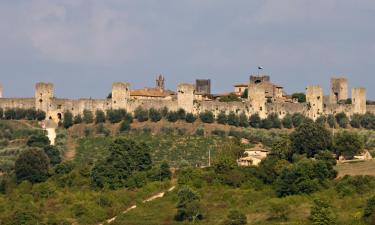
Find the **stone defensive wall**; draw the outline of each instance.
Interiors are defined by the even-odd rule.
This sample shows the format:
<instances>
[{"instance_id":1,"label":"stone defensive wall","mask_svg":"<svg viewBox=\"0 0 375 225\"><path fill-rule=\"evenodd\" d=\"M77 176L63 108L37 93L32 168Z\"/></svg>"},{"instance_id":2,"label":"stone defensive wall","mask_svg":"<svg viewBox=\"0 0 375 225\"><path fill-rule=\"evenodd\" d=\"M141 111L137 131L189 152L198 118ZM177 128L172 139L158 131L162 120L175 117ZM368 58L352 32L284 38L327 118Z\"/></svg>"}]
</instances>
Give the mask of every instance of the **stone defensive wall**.
<instances>
[{"instance_id":1,"label":"stone defensive wall","mask_svg":"<svg viewBox=\"0 0 375 225\"><path fill-rule=\"evenodd\" d=\"M129 112L133 112L139 107L146 109L154 108L157 109L167 108L171 111L176 111L181 108L188 112L196 114L207 111L213 112L215 116L222 112L228 113L233 112L239 114L244 113L249 116L253 114L258 113L262 119L273 113L277 113L281 119L287 114L301 113L315 120L321 115L335 114L343 112L350 116L356 113L363 114L367 112L375 113L375 105L366 105L366 89L362 88L352 88L352 104L338 102L346 99L347 95L346 84L347 80L343 79L333 79L333 90L330 96L324 96L322 88L318 85L306 87L306 103L299 103L295 101L285 100L271 100L266 98L265 91L260 85L249 83L248 90L248 99L242 99L242 101L222 102L213 99L197 100L195 86L191 84L179 84L177 88L177 94L170 98L138 99L132 99L130 96L130 85L127 83L117 82L112 85L112 98L108 99L68 99L56 98L54 95L54 86L50 83L36 83L35 94L34 98L4 98L0 97L0 108L21 108L25 109L32 108L46 112L47 118L58 120L62 118L64 112L69 111L75 115L82 114L84 110L89 110L93 112L97 110L107 111L113 109L124 109ZM337 85L338 81L344 83L343 85Z\"/></svg>"}]
</instances>

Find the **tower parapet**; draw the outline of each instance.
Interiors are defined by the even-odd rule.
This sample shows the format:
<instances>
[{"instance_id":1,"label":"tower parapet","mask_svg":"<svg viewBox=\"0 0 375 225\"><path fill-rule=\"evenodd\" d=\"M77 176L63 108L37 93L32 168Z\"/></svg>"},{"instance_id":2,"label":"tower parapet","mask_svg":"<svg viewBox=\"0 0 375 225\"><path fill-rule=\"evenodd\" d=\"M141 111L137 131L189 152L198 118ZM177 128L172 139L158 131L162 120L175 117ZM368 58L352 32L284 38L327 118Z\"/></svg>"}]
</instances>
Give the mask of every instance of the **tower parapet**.
<instances>
[{"instance_id":1,"label":"tower parapet","mask_svg":"<svg viewBox=\"0 0 375 225\"><path fill-rule=\"evenodd\" d=\"M194 99L195 89L194 85L190 84L179 84L178 87L177 93L178 107L184 109L186 112L191 113L193 112L194 106Z\"/></svg>"},{"instance_id":2,"label":"tower parapet","mask_svg":"<svg viewBox=\"0 0 375 225\"><path fill-rule=\"evenodd\" d=\"M53 98L54 98L54 85L51 83L46 83L40 82L36 84L35 91L35 106L37 110L41 110L45 112L48 112Z\"/></svg>"},{"instance_id":3,"label":"tower parapet","mask_svg":"<svg viewBox=\"0 0 375 225\"><path fill-rule=\"evenodd\" d=\"M353 109L353 113L364 114L365 114L367 110L366 105L366 89L364 88L353 88L352 91L352 99Z\"/></svg>"},{"instance_id":4,"label":"tower parapet","mask_svg":"<svg viewBox=\"0 0 375 225\"><path fill-rule=\"evenodd\" d=\"M331 104L335 104L339 102L340 101L349 99L348 98L348 79L344 77L333 77L335 78L331 78L330 91L330 102Z\"/></svg>"},{"instance_id":5,"label":"tower parapet","mask_svg":"<svg viewBox=\"0 0 375 225\"><path fill-rule=\"evenodd\" d=\"M112 86L112 108L115 109L125 109L127 110L128 101L130 97L130 87L129 83L118 82L114 82Z\"/></svg>"},{"instance_id":6,"label":"tower parapet","mask_svg":"<svg viewBox=\"0 0 375 225\"><path fill-rule=\"evenodd\" d=\"M320 85L317 85L313 86L308 86L306 89L306 101L308 105L307 106L307 116L312 119L315 120L323 113L323 90Z\"/></svg>"},{"instance_id":7,"label":"tower parapet","mask_svg":"<svg viewBox=\"0 0 375 225\"><path fill-rule=\"evenodd\" d=\"M163 91L164 89L165 91L165 78L161 75L160 74L156 81L156 88L157 88Z\"/></svg>"}]
</instances>

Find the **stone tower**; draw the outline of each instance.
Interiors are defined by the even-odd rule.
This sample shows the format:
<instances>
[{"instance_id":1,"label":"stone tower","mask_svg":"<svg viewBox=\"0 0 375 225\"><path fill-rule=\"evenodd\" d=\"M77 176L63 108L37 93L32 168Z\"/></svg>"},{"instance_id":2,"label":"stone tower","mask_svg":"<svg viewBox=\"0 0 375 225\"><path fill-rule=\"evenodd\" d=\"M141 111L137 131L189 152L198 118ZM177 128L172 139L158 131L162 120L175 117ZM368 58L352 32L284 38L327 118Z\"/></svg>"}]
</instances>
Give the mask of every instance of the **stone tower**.
<instances>
[{"instance_id":1,"label":"stone tower","mask_svg":"<svg viewBox=\"0 0 375 225\"><path fill-rule=\"evenodd\" d=\"M194 99L195 89L194 85L190 84L179 84L178 86L177 95L178 103L178 107L184 109L186 112L191 113L193 112L194 108Z\"/></svg>"},{"instance_id":2,"label":"stone tower","mask_svg":"<svg viewBox=\"0 0 375 225\"><path fill-rule=\"evenodd\" d=\"M1 84L0 85L0 98L3 98L3 88Z\"/></svg>"},{"instance_id":3,"label":"stone tower","mask_svg":"<svg viewBox=\"0 0 375 225\"><path fill-rule=\"evenodd\" d=\"M160 74L156 81L156 88L160 89L161 90L165 90L165 78L161 75Z\"/></svg>"},{"instance_id":4,"label":"stone tower","mask_svg":"<svg viewBox=\"0 0 375 225\"><path fill-rule=\"evenodd\" d=\"M36 84L35 93L35 106L37 110L41 110L47 113L51 107L51 103L53 98L54 98L54 85L51 83L44 83L40 82Z\"/></svg>"},{"instance_id":5,"label":"stone tower","mask_svg":"<svg viewBox=\"0 0 375 225\"><path fill-rule=\"evenodd\" d=\"M197 79L196 82L196 92L200 94L211 94L211 80L209 79Z\"/></svg>"},{"instance_id":6,"label":"stone tower","mask_svg":"<svg viewBox=\"0 0 375 225\"><path fill-rule=\"evenodd\" d=\"M260 75L262 76L256 75L251 75L250 78L250 83L253 84L258 84L266 82L270 82L270 76L266 75Z\"/></svg>"},{"instance_id":7,"label":"stone tower","mask_svg":"<svg viewBox=\"0 0 375 225\"><path fill-rule=\"evenodd\" d=\"M335 104L342 100L347 100L348 98L348 79L344 77L339 77L337 78L331 78L330 91L330 102L331 104Z\"/></svg>"},{"instance_id":8,"label":"stone tower","mask_svg":"<svg viewBox=\"0 0 375 225\"><path fill-rule=\"evenodd\" d=\"M364 88L353 88L352 91L352 99L353 109L353 113L364 114L365 114L367 109L366 106L366 89Z\"/></svg>"},{"instance_id":9,"label":"stone tower","mask_svg":"<svg viewBox=\"0 0 375 225\"><path fill-rule=\"evenodd\" d=\"M315 120L323 113L323 89L319 86L308 86L306 89L306 100L308 109L307 110L307 116L312 119Z\"/></svg>"},{"instance_id":10,"label":"stone tower","mask_svg":"<svg viewBox=\"0 0 375 225\"><path fill-rule=\"evenodd\" d=\"M128 101L130 97L130 86L128 83L118 82L114 82L112 86L112 109L123 109L127 110Z\"/></svg>"},{"instance_id":11,"label":"stone tower","mask_svg":"<svg viewBox=\"0 0 375 225\"><path fill-rule=\"evenodd\" d=\"M265 118L267 117L266 108L266 101L265 90L263 86L261 85L250 83L248 89L248 100L253 110L253 114L258 113L261 118Z\"/></svg>"}]
</instances>

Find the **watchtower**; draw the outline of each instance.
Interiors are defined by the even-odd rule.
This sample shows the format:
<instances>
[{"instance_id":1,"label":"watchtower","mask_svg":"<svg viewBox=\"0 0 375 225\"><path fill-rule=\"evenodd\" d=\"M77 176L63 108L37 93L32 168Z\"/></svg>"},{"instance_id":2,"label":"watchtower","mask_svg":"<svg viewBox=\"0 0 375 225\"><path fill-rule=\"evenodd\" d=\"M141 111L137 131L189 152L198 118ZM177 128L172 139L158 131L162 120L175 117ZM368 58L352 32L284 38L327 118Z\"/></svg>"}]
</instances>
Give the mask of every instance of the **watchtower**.
<instances>
[{"instance_id":1,"label":"watchtower","mask_svg":"<svg viewBox=\"0 0 375 225\"><path fill-rule=\"evenodd\" d=\"M331 78L330 91L330 102L331 104L335 104L342 100L347 100L348 98L348 79L344 77L333 77L335 78Z\"/></svg>"},{"instance_id":2,"label":"watchtower","mask_svg":"<svg viewBox=\"0 0 375 225\"><path fill-rule=\"evenodd\" d=\"M114 82L112 86L112 108L115 109L127 109L127 103L130 97L130 86L128 83L118 82Z\"/></svg>"},{"instance_id":3,"label":"watchtower","mask_svg":"<svg viewBox=\"0 0 375 225\"><path fill-rule=\"evenodd\" d=\"M306 95L307 109L307 113L308 117L314 120L316 120L323 112L323 90L320 86L316 85L317 86L308 86L306 89Z\"/></svg>"},{"instance_id":4,"label":"watchtower","mask_svg":"<svg viewBox=\"0 0 375 225\"><path fill-rule=\"evenodd\" d=\"M366 89L364 88L353 88L352 91L352 99L353 109L353 113L364 114L365 114L367 109L366 106Z\"/></svg>"},{"instance_id":5,"label":"watchtower","mask_svg":"<svg viewBox=\"0 0 375 225\"><path fill-rule=\"evenodd\" d=\"M261 118L265 118L267 116L266 109L266 99L265 90L263 86L262 85L254 84L249 84L248 89L248 100L252 107L253 111L253 113L258 113Z\"/></svg>"},{"instance_id":6,"label":"watchtower","mask_svg":"<svg viewBox=\"0 0 375 225\"><path fill-rule=\"evenodd\" d=\"M258 84L266 82L270 82L270 76L266 75L259 76L253 75L251 75L250 78L250 83L253 84Z\"/></svg>"},{"instance_id":7,"label":"watchtower","mask_svg":"<svg viewBox=\"0 0 375 225\"><path fill-rule=\"evenodd\" d=\"M165 90L165 79L162 75L158 75L160 76L156 79L156 88L160 89L161 90Z\"/></svg>"},{"instance_id":8,"label":"watchtower","mask_svg":"<svg viewBox=\"0 0 375 225\"><path fill-rule=\"evenodd\" d=\"M209 79L197 79L196 82L196 92L200 94L211 94L211 80Z\"/></svg>"},{"instance_id":9,"label":"watchtower","mask_svg":"<svg viewBox=\"0 0 375 225\"><path fill-rule=\"evenodd\" d=\"M194 85L190 84L179 84L178 87L177 93L178 107L184 109L186 112L191 113L192 113L194 108L194 97L195 89Z\"/></svg>"},{"instance_id":10,"label":"watchtower","mask_svg":"<svg viewBox=\"0 0 375 225\"><path fill-rule=\"evenodd\" d=\"M52 99L54 98L54 85L51 83L46 83L40 82L36 84L35 93L35 106L37 110L41 110L45 112L48 112L51 106Z\"/></svg>"},{"instance_id":11,"label":"watchtower","mask_svg":"<svg viewBox=\"0 0 375 225\"><path fill-rule=\"evenodd\" d=\"M3 96L3 88L1 84L0 85L0 98L4 97Z\"/></svg>"}]
</instances>

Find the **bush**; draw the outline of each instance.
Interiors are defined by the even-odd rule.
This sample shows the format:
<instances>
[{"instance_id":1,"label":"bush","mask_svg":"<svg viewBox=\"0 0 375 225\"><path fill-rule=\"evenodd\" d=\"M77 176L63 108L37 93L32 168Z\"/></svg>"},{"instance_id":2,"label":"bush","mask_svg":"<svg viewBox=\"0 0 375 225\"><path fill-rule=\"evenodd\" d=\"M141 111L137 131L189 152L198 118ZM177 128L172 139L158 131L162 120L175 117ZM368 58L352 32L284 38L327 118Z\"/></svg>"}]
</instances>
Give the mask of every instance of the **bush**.
<instances>
[{"instance_id":1,"label":"bush","mask_svg":"<svg viewBox=\"0 0 375 225\"><path fill-rule=\"evenodd\" d=\"M242 127L248 127L249 125L248 117L247 117L245 113L241 113L239 116L239 126Z\"/></svg>"},{"instance_id":2,"label":"bush","mask_svg":"<svg viewBox=\"0 0 375 225\"><path fill-rule=\"evenodd\" d=\"M148 120L149 119L148 116L148 112L140 107L138 107L134 112L134 117L140 122L144 122Z\"/></svg>"},{"instance_id":3,"label":"bush","mask_svg":"<svg viewBox=\"0 0 375 225\"><path fill-rule=\"evenodd\" d=\"M234 126L238 126L239 124L239 119L237 115L232 111L231 111L228 116L227 119L228 126L229 125Z\"/></svg>"},{"instance_id":4,"label":"bush","mask_svg":"<svg viewBox=\"0 0 375 225\"><path fill-rule=\"evenodd\" d=\"M363 140L361 138L357 133L347 132L349 131L345 131L340 133L339 133L335 136L334 141L334 148L337 155L341 155L345 157L345 159L353 159L355 155L359 154L363 150L364 146Z\"/></svg>"},{"instance_id":5,"label":"bush","mask_svg":"<svg viewBox=\"0 0 375 225\"><path fill-rule=\"evenodd\" d=\"M260 128L261 126L261 119L258 113L251 115L249 119L250 126L254 128Z\"/></svg>"},{"instance_id":6,"label":"bush","mask_svg":"<svg viewBox=\"0 0 375 225\"><path fill-rule=\"evenodd\" d=\"M335 128L336 126L336 120L334 116L332 115L328 115L327 120L327 122L330 128Z\"/></svg>"},{"instance_id":7,"label":"bush","mask_svg":"<svg viewBox=\"0 0 375 225\"><path fill-rule=\"evenodd\" d=\"M50 164L53 165L53 166L58 164L61 163L62 159L59 151L56 147L48 145L44 147L44 153L48 156Z\"/></svg>"},{"instance_id":8,"label":"bush","mask_svg":"<svg viewBox=\"0 0 375 225\"><path fill-rule=\"evenodd\" d=\"M205 123L213 123L214 121L214 116L212 112L208 111L200 113L199 117L202 122Z\"/></svg>"},{"instance_id":9,"label":"bush","mask_svg":"<svg viewBox=\"0 0 375 225\"><path fill-rule=\"evenodd\" d=\"M46 118L46 113L44 111L38 110L37 109L36 115L36 119L39 121L45 120Z\"/></svg>"},{"instance_id":10,"label":"bush","mask_svg":"<svg viewBox=\"0 0 375 225\"><path fill-rule=\"evenodd\" d=\"M273 123L272 122L269 118L266 118L262 120L261 119L261 123L260 128L267 129L271 129L273 127Z\"/></svg>"},{"instance_id":11,"label":"bush","mask_svg":"<svg viewBox=\"0 0 375 225\"><path fill-rule=\"evenodd\" d=\"M107 120L114 124L114 123L118 123L122 121L124 113L125 114L127 113L123 110L120 110L116 109L118 110L108 110L107 113Z\"/></svg>"},{"instance_id":12,"label":"bush","mask_svg":"<svg viewBox=\"0 0 375 225\"><path fill-rule=\"evenodd\" d=\"M247 223L247 219L246 215L241 212L237 210L231 210L227 216L227 218L224 222L223 225L246 225Z\"/></svg>"},{"instance_id":13,"label":"bush","mask_svg":"<svg viewBox=\"0 0 375 225\"><path fill-rule=\"evenodd\" d=\"M122 121L120 125L119 130L120 133L124 133L130 131L131 127L131 124L127 121Z\"/></svg>"},{"instance_id":14,"label":"bush","mask_svg":"<svg viewBox=\"0 0 375 225\"><path fill-rule=\"evenodd\" d=\"M226 134L227 133L223 130L218 129L214 129L213 131L212 129L212 135L216 135L222 137L224 137Z\"/></svg>"},{"instance_id":15,"label":"bush","mask_svg":"<svg viewBox=\"0 0 375 225\"><path fill-rule=\"evenodd\" d=\"M335 186L336 191L343 196L349 196L353 194L366 194L371 191L375 188L375 178L371 176L345 176L338 181Z\"/></svg>"},{"instance_id":16,"label":"bush","mask_svg":"<svg viewBox=\"0 0 375 225\"><path fill-rule=\"evenodd\" d=\"M50 141L48 137L44 135L40 134L41 135L31 135L28 139L26 144L30 147L35 147L44 148L46 146L50 145Z\"/></svg>"},{"instance_id":17,"label":"bush","mask_svg":"<svg viewBox=\"0 0 375 225\"><path fill-rule=\"evenodd\" d=\"M342 113L335 114L337 115L335 116L337 124L342 128L347 128L348 124L349 124L349 120L345 113L342 112Z\"/></svg>"},{"instance_id":18,"label":"bush","mask_svg":"<svg viewBox=\"0 0 375 225\"><path fill-rule=\"evenodd\" d=\"M73 120L74 124L81 124L83 121L82 116L79 114L74 117L74 122Z\"/></svg>"},{"instance_id":19,"label":"bush","mask_svg":"<svg viewBox=\"0 0 375 225\"><path fill-rule=\"evenodd\" d=\"M48 156L43 152L37 149L31 149L21 153L15 162L15 171L18 184L19 183L26 180L32 183L36 183L45 181L48 177L49 161Z\"/></svg>"},{"instance_id":20,"label":"bush","mask_svg":"<svg viewBox=\"0 0 375 225\"><path fill-rule=\"evenodd\" d=\"M162 118L161 112L160 111L153 108L152 107L149 111L149 116L151 121L153 122L157 122L161 120Z\"/></svg>"},{"instance_id":21,"label":"bush","mask_svg":"<svg viewBox=\"0 0 375 225\"><path fill-rule=\"evenodd\" d=\"M4 112L3 108L0 108L0 120L3 119L4 113Z\"/></svg>"},{"instance_id":22,"label":"bush","mask_svg":"<svg viewBox=\"0 0 375 225\"><path fill-rule=\"evenodd\" d=\"M73 114L71 112L67 111L65 113L64 111L63 120L63 127L67 129L73 125Z\"/></svg>"},{"instance_id":23,"label":"bush","mask_svg":"<svg viewBox=\"0 0 375 225\"><path fill-rule=\"evenodd\" d=\"M321 126L325 127L327 122L327 117L323 115L322 115L318 117L316 121L317 124Z\"/></svg>"},{"instance_id":24,"label":"bush","mask_svg":"<svg viewBox=\"0 0 375 225\"><path fill-rule=\"evenodd\" d=\"M369 218L374 216L375 208L375 196L372 197L367 200L366 208L365 206L363 217L364 216L365 219L369 219Z\"/></svg>"},{"instance_id":25,"label":"bush","mask_svg":"<svg viewBox=\"0 0 375 225\"><path fill-rule=\"evenodd\" d=\"M289 129L293 128L293 122L292 115L288 113L288 115L287 113L283 119L282 118L282 123L283 127Z\"/></svg>"},{"instance_id":26,"label":"bush","mask_svg":"<svg viewBox=\"0 0 375 225\"><path fill-rule=\"evenodd\" d=\"M84 110L83 113L83 121L87 124L93 123L94 122L94 118L93 113L89 110Z\"/></svg>"},{"instance_id":27,"label":"bush","mask_svg":"<svg viewBox=\"0 0 375 225\"><path fill-rule=\"evenodd\" d=\"M306 118L303 114L299 113L294 113L292 116L293 126L296 128L303 124L306 119Z\"/></svg>"},{"instance_id":28,"label":"bush","mask_svg":"<svg viewBox=\"0 0 375 225\"><path fill-rule=\"evenodd\" d=\"M161 111L162 117L165 118L167 117L169 111L167 107L163 107Z\"/></svg>"},{"instance_id":29,"label":"bush","mask_svg":"<svg viewBox=\"0 0 375 225\"><path fill-rule=\"evenodd\" d=\"M268 115L268 119L272 124L272 128L281 128L281 122L277 113L272 113Z\"/></svg>"},{"instance_id":30,"label":"bush","mask_svg":"<svg viewBox=\"0 0 375 225\"><path fill-rule=\"evenodd\" d=\"M105 123L106 117L104 111L100 110L96 110L95 115L95 123L97 124L101 123Z\"/></svg>"},{"instance_id":31,"label":"bush","mask_svg":"<svg viewBox=\"0 0 375 225\"><path fill-rule=\"evenodd\" d=\"M293 93L292 95L292 99L297 99L299 103L305 103L306 101L306 97L305 93Z\"/></svg>"},{"instance_id":32,"label":"bush","mask_svg":"<svg viewBox=\"0 0 375 225\"><path fill-rule=\"evenodd\" d=\"M186 119L186 122L190 123L194 123L196 120L197 118L193 115L195 114L189 113L187 113L186 116L185 121Z\"/></svg>"},{"instance_id":33,"label":"bush","mask_svg":"<svg viewBox=\"0 0 375 225\"><path fill-rule=\"evenodd\" d=\"M362 115L358 114L353 114L351 118L350 125L354 128L361 128L361 125Z\"/></svg>"},{"instance_id":34,"label":"bush","mask_svg":"<svg viewBox=\"0 0 375 225\"><path fill-rule=\"evenodd\" d=\"M318 199L316 199L315 201L314 199L314 204L311 210L311 214L309 219L310 219L313 225L332 225L336 224L336 216L333 211L331 206L326 202Z\"/></svg>"},{"instance_id":35,"label":"bush","mask_svg":"<svg viewBox=\"0 0 375 225\"><path fill-rule=\"evenodd\" d=\"M361 121L361 125L363 128L370 129L375 129L375 115L371 113L367 113L363 115Z\"/></svg>"},{"instance_id":36,"label":"bush","mask_svg":"<svg viewBox=\"0 0 375 225\"><path fill-rule=\"evenodd\" d=\"M35 109L27 109L25 113L25 116L27 120L35 120L36 118L36 113L37 113Z\"/></svg>"},{"instance_id":37,"label":"bush","mask_svg":"<svg viewBox=\"0 0 375 225\"><path fill-rule=\"evenodd\" d=\"M102 123L101 123L97 125L96 132L98 134L102 134L107 137L111 134L111 131L109 129L105 128L104 124Z\"/></svg>"},{"instance_id":38,"label":"bush","mask_svg":"<svg viewBox=\"0 0 375 225\"><path fill-rule=\"evenodd\" d=\"M222 111L218 114L217 119L217 123L220 124L225 124L223 125L227 124L227 116L224 111Z\"/></svg>"},{"instance_id":39,"label":"bush","mask_svg":"<svg viewBox=\"0 0 375 225\"><path fill-rule=\"evenodd\" d=\"M167 120L170 122L176 122L178 119L178 113L174 111L169 111L167 116Z\"/></svg>"},{"instance_id":40,"label":"bush","mask_svg":"<svg viewBox=\"0 0 375 225\"><path fill-rule=\"evenodd\" d=\"M204 136L205 135L205 131L204 128L198 128L197 130L196 128L195 135L200 136Z\"/></svg>"},{"instance_id":41,"label":"bush","mask_svg":"<svg viewBox=\"0 0 375 225\"><path fill-rule=\"evenodd\" d=\"M9 108L11 109L6 109L4 113L4 118L7 120L11 120L16 119L16 113L15 109Z\"/></svg>"},{"instance_id":42,"label":"bush","mask_svg":"<svg viewBox=\"0 0 375 225\"><path fill-rule=\"evenodd\" d=\"M221 102L232 102L241 101L241 100L235 93L231 93L227 96L222 97L218 100Z\"/></svg>"},{"instance_id":43,"label":"bush","mask_svg":"<svg viewBox=\"0 0 375 225\"><path fill-rule=\"evenodd\" d=\"M186 111L184 109L180 108L180 110L179 108L177 112L178 116L178 119L181 120L185 120L186 116Z\"/></svg>"}]
</instances>

